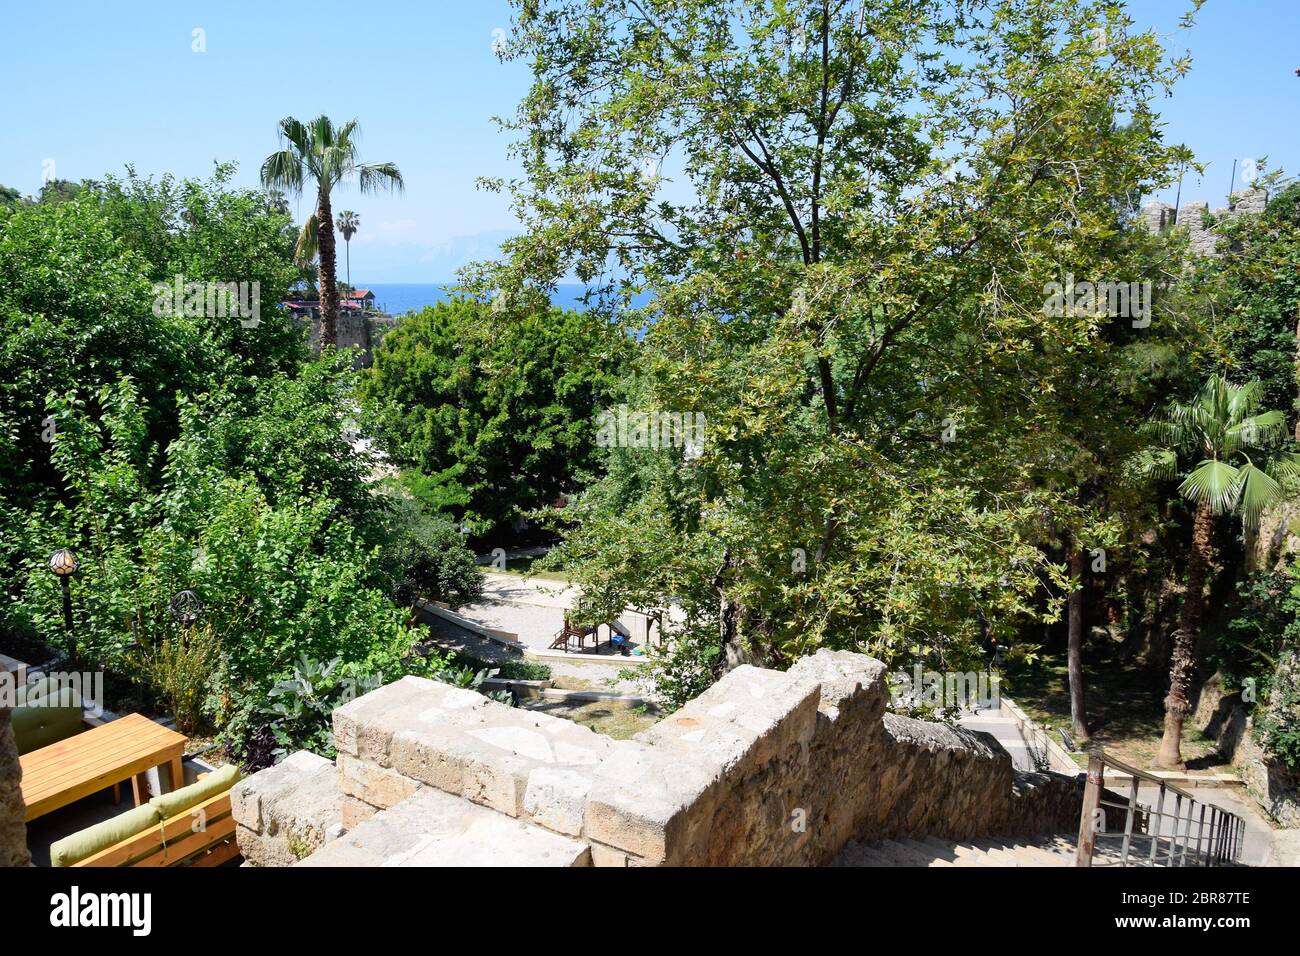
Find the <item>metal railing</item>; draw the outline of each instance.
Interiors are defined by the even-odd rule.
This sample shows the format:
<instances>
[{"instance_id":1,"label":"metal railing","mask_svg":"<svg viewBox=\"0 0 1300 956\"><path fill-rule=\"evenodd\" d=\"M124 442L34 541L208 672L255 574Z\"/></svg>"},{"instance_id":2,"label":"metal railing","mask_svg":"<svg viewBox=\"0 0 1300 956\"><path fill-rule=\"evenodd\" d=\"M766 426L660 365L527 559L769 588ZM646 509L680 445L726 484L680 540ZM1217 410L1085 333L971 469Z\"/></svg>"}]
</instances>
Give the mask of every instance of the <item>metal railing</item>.
<instances>
[{"instance_id":1,"label":"metal railing","mask_svg":"<svg viewBox=\"0 0 1300 956\"><path fill-rule=\"evenodd\" d=\"M1091 753L1086 778L1076 861L1076 866L1220 866L1238 863L1245 837L1245 821L1238 815L1201 800L1160 777L1125 764L1097 749ZM1108 767L1130 776L1128 798L1117 797L1105 788L1104 779ZM1138 803L1139 785L1144 781L1158 789L1155 808ZM1123 814L1123 832L1107 826Z\"/></svg>"}]
</instances>

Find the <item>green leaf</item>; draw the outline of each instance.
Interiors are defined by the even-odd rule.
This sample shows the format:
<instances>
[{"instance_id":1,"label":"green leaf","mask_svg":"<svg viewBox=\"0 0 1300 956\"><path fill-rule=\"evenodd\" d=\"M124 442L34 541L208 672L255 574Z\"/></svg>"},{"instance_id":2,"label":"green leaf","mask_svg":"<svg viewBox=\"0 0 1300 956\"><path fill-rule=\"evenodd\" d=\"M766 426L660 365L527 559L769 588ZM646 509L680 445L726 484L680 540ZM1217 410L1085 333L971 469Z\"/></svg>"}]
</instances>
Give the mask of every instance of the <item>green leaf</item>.
<instances>
[{"instance_id":1,"label":"green leaf","mask_svg":"<svg viewBox=\"0 0 1300 956\"><path fill-rule=\"evenodd\" d=\"M1239 469L1221 461L1211 459L1203 461L1192 471L1178 488L1179 494L1197 504L1208 504L1217 515L1231 511L1236 500L1240 475Z\"/></svg>"}]
</instances>

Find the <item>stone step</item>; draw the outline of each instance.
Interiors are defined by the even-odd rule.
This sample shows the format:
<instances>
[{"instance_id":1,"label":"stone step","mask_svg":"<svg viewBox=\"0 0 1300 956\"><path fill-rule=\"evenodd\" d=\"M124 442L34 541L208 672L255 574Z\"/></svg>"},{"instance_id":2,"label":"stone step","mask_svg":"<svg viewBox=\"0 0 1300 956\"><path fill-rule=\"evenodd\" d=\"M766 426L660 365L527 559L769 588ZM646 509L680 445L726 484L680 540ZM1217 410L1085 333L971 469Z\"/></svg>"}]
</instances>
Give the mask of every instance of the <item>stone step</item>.
<instances>
[{"instance_id":1,"label":"stone step","mask_svg":"<svg viewBox=\"0 0 1300 956\"><path fill-rule=\"evenodd\" d=\"M1063 835L1047 835L1040 837L988 837L964 841L954 841L932 836L918 837L899 837L869 845L855 845L853 852L843 854L836 864L849 866L964 867L1019 867L1072 866L1075 861L1073 841Z\"/></svg>"},{"instance_id":2,"label":"stone step","mask_svg":"<svg viewBox=\"0 0 1300 956\"><path fill-rule=\"evenodd\" d=\"M565 867L593 865L589 844L574 840L432 788L424 788L389 809L381 811L295 865L308 867L437 866L492 866Z\"/></svg>"},{"instance_id":3,"label":"stone step","mask_svg":"<svg viewBox=\"0 0 1300 956\"><path fill-rule=\"evenodd\" d=\"M913 848L894 840L885 840L878 844L877 848L882 856L891 861L893 866L908 867L927 867L933 858L926 850Z\"/></svg>"}]
</instances>

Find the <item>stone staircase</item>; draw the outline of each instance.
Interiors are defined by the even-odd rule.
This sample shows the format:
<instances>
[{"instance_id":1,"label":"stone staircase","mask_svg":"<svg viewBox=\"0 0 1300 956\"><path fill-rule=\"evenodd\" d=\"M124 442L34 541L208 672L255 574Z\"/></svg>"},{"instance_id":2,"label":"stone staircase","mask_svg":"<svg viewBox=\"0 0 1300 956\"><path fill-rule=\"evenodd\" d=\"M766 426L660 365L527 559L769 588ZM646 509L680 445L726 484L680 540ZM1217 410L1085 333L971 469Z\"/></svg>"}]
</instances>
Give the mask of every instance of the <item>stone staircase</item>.
<instances>
[{"instance_id":1,"label":"stone staircase","mask_svg":"<svg viewBox=\"0 0 1300 956\"><path fill-rule=\"evenodd\" d=\"M868 845L852 843L845 847L835 862L835 866L858 867L1011 867L1073 866L1075 861L1075 843L1072 837L1057 835L1037 837L989 837L957 842L933 837L901 837Z\"/></svg>"},{"instance_id":2,"label":"stone staircase","mask_svg":"<svg viewBox=\"0 0 1300 956\"><path fill-rule=\"evenodd\" d=\"M988 837L959 841L930 837L899 837L870 844L849 843L832 865L844 867L1017 867L1075 866L1077 841L1073 835L1057 834L1031 837ZM1129 866L1148 866L1152 838L1145 834L1133 834ZM1118 842L1110 845L1099 844L1094 853L1092 867L1117 866L1121 859ZM1168 839L1161 838L1156 855L1162 857L1169 852ZM1195 865L1195 854L1188 854L1180 860L1182 866ZM1155 866L1162 868L1171 865L1162 858ZM1219 863L1219 866L1247 865Z\"/></svg>"},{"instance_id":3,"label":"stone staircase","mask_svg":"<svg viewBox=\"0 0 1300 956\"><path fill-rule=\"evenodd\" d=\"M963 716L957 723L966 729L988 733L994 736L1011 757L1013 768L1022 771L1033 771L1037 769L1019 726L1012 718L1001 716L995 711Z\"/></svg>"}]
</instances>

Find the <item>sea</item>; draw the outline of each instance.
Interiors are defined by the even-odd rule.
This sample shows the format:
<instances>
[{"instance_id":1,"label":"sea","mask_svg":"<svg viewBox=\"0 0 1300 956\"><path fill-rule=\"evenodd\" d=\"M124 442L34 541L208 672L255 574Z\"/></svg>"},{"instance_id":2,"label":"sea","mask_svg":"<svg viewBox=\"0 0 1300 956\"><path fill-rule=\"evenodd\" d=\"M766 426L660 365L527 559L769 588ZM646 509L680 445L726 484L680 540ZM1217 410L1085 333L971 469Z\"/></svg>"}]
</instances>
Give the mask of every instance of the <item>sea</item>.
<instances>
[{"instance_id":1,"label":"sea","mask_svg":"<svg viewBox=\"0 0 1300 956\"><path fill-rule=\"evenodd\" d=\"M397 316L432 305L450 298L446 283L367 283L357 280L356 288L369 289L375 294L377 309L392 315ZM586 288L579 284L559 284L552 298L552 304L566 309L583 310L583 305L580 300Z\"/></svg>"}]
</instances>

